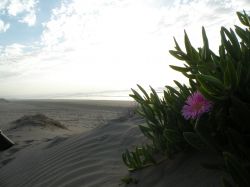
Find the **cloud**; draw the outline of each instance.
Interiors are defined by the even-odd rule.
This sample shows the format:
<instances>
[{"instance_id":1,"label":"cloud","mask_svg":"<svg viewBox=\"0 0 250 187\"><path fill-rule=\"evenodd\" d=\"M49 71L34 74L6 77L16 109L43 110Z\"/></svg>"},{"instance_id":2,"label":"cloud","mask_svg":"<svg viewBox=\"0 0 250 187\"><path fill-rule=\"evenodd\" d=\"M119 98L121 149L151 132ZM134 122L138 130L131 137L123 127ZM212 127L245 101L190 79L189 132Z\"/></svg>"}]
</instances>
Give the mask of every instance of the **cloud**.
<instances>
[{"instance_id":1,"label":"cloud","mask_svg":"<svg viewBox=\"0 0 250 187\"><path fill-rule=\"evenodd\" d=\"M183 38L183 30L186 29L190 36L191 40L195 46L201 46L201 25L207 28L208 36L212 38L211 47L216 51L220 42L219 31L221 25L230 26L236 23L236 19L235 11L238 10L240 5L244 3L245 8L250 7L250 3L245 0L241 0L241 2L230 0L221 1L217 0L174 1L166 3L161 0L140 0L136 1L132 0L121 1L115 0L94 0L90 1L74 0L69 3L62 3L61 6L53 10L50 21L44 23L44 31L42 37L42 43L44 50L61 52L64 57L58 57L64 61L69 61L64 64L65 68L63 71L70 69L76 74L73 77L87 69L87 73L78 78L84 80L90 80L86 77L91 75L91 73L109 81L115 76L119 77L117 82L127 82L126 85L133 85L136 81L144 83L160 85L166 83L170 83L176 76L169 70L168 65L174 63L179 63L168 54L168 50L174 47L172 36L176 36L179 40ZM92 83L98 84L98 78L93 78ZM168 76L164 76L165 72L168 72ZM139 71L141 78L137 75ZM152 75L149 80L148 75Z\"/></svg>"},{"instance_id":2,"label":"cloud","mask_svg":"<svg viewBox=\"0 0 250 187\"><path fill-rule=\"evenodd\" d=\"M16 43L6 46L3 50L2 48L1 56L7 57L11 57L21 55L23 55L23 50L25 47L26 46Z\"/></svg>"},{"instance_id":3,"label":"cloud","mask_svg":"<svg viewBox=\"0 0 250 187\"><path fill-rule=\"evenodd\" d=\"M9 15L16 16L16 15L24 12L28 12L28 13L34 10L35 6L37 2L34 0L11 0L10 2L9 0L9 5L7 7L8 13Z\"/></svg>"},{"instance_id":4,"label":"cloud","mask_svg":"<svg viewBox=\"0 0 250 187\"><path fill-rule=\"evenodd\" d=\"M19 22L28 24L28 26L32 26L35 25L36 21L36 15L34 11L32 11L28 14L24 16L26 17L23 17L23 18L19 20Z\"/></svg>"},{"instance_id":5,"label":"cloud","mask_svg":"<svg viewBox=\"0 0 250 187\"><path fill-rule=\"evenodd\" d=\"M0 20L0 34L1 32L5 32L10 28L10 24L8 23L3 22L5 21Z\"/></svg>"},{"instance_id":6,"label":"cloud","mask_svg":"<svg viewBox=\"0 0 250 187\"><path fill-rule=\"evenodd\" d=\"M1 0L0 3L0 11L4 11L2 10L6 9L7 6L9 2L9 0Z\"/></svg>"},{"instance_id":7,"label":"cloud","mask_svg":"<svg viewBox=\"0 0 250 187\"><path fill-rule=\"evenodd\" d=\"M215 32L215 28L218 30L221 25L226 26L230 26L237 22L235 11L239 11L241 6L244 8L250 8L250 3L246 0L178 0L165 2L161 0L143 0L133 1L129 0L125 1L119 0L95 0L89 1L74 0L63 2L60 7L53 10L50 21L44 23L44 31L42 37L42 44L51 49L58 49L69 48L78 49L85 46L104 43L116 46L118 42L128 45L129 41L142 42L142 37L158 37L155 35L169 35L173 36L173 33L178 36L183 34L184 29L190 30L191 34L197 38L197 32L200 32L201 26L205 26L210 31Z\"/></svg>"},{"instance_id":8,"label":"cloud","mask_svg":"<svg viewBox=\"0 0 250 187\"><path fill-rule=\"evenodd\" d=\"M6 78L17 77L19 74L16 72L12 72L8 70L7 71L5 70L0 70L0 81L1 79L6 80Z\"/></svg>"},{"instance_id":9,"label":"cloud","mask_svg":"<svg viewBox=\"0 0 250 187\"><path fill-rule=\"evenodd\" d=\"M36 94L45 93L66 93L94 91L101 91L109 89L126 89L134 86L138 83L147 86L159 87L168 84L172 84L173 79L185 82L182 76L169 68L169 64L183 64L171 57L167 50L174 49L173 35L183 45L183 30L186 29L193 44L196 48L202 45L201 26L205 26L206 28L211 48L216 51L220 42L219 30L221 25L230 27L238 23L235 11L243 9L250 10L250 4L248 0L182 0L178 1L150 0L73 0L69 1L62 1L61 5L53 10L49 21L42 24L44 28L40 41L32 46L26 46L18 44L0 48L2 54L0 66L8 74L7 82L19 88L22 86L22 93ZM35 3L29 10L30 14L22 17L21 21L31 25L35 24L37 18L30 16L35 14ZM12 8L11 14L21 15L16 8ZM16 75L19 85L13 80Z\"/></svg>"},{"instance_id":10,"label":"cloud","mask_svg":"<svg viewBox=\"0 0 250 187\"><path fill-rule=\"evenodd\" d=\"M11 1L10 2L10 3L7 8L8 12L8 14L13 16L17 16L17 14L22 13L24 11L25 11L26 8L23 3L19 0L13 0Z\"/></svg>"},{"instance_id":11,"label":"cloud","mask_svg":"<svg viewBox=\"0 0 250 187\"><path fill-rule=\"evenodd\" d=\"M2 0L0 3L0 14L12 16L17 18L19 22L24 23L25 23L29 26L31 26L35 25L36 21L36 7L38 3L38 0Z\"/></svg>"},{"instance_id":12,"label":"cloud","mask_svg":"<svg viewBox=\"0 0 250 187\"><path fill-rule=\"evenodd\" d=\"M185 29L189 36L192 43L197 47L202 45L201 34L201 28L203 25L206 29L209 38L210 43L210 47L216 52L218 51L218 46L220 43L220 34L219 34L221 26L229 27L233 28L235 24L240 24L238 20L236 15L236 11L249 10L250 8L250 1L246 0L192 0L186 1L180 0L181 1L176 1L170 6L166 6L161 8L162 15L158 25L158 29L157 31L159 34L174 33L174 36L181 42L183 38L183 30Z\"/></svg>"}]
</instances>

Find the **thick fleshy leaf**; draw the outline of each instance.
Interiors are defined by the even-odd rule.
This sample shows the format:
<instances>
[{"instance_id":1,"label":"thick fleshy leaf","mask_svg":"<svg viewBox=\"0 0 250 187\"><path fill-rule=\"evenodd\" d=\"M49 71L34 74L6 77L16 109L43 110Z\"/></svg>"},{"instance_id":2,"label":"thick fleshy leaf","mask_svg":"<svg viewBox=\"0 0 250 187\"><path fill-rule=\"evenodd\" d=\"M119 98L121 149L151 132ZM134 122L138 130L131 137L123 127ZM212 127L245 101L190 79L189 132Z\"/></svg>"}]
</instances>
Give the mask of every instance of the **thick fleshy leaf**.
<instances>
[{"instance_id":1,"label":"thick fleshy leaf","mask_svg":"<svg viewBox=\"0 0 250 187\"><path fill-rule=\"evenodd\" d=\"M137 85L138 87L142 92L146 98L148 100L149 100L149 96L145 90L138 84Z\"/></svg>"},{"instance_id":2,"label":"thick fleshy leaf","mask_svg":"<svg viewBox=\"0 0 250 187\"><path fill-rule=\"evenodd\" d=\"M189 68L185 67L181 67L172 65L170 65L171 68L175 70L183 73L184 72L188 72L192 70L192 68L188 67Z\"/></svg>"},{"instance_id":3,"label":"thick fleshy leaf","mask_svg":"<svg viewBox=\"0 0 250 187\"><path fill-rule=\"evenodd\" d=\"M187 142L188 143L193 147L198 150L201 151L207 150L207 146L200 138L196 133L192 132L183 132L183 136L184 138Z\"/></svg>"},{"instance_id":4,"label":"thick fleshy leaf","mask_svg":"<svg viewBox=\"0 0 250 187\"><path fill-rule=\"evenodd\" d=\"M207 87L209 91L210 87L211 89L213 88L215 89L210 91L213 93L217 93L215 92L218 91L223 93L225 89L224 88L224 84L217 78L213 76L209 75L197 74L196 76L199 83L205 87ZM210 85L208 88L207 85Z\"/></svg>"},{"instance_id":5,"label":"thick fleshy leaf","mask_svg":"<svg viewBox=\"0 0 250 187\"><path fill-rule=\"evenodd\" d=\"M206 61L210 59L210 55L211 55L210 53L209 44L205 29L206 28L202 27L202 33L203 43L204 45L201 52L202 52L201 56L204 61Z\"/></svg>"},{"instance_id":6,"label":"thick fleshy leaf","mask_svg":"<svg viewBox=\"0 0 250 187\"><path fill-rule=\"evenodd\" d=\"M249 17L244 10L244 13L238 12L237 11L237 15L241 23L246 26L250 27L250 21Z\"/></svg>"},{"instance_id":7,"label":"thick fleshy leaf","mask_svg":"<svg viewBox=\"0 0 250 187\"><path fill-rule=\"evenodd\" d=\"M195 131L200 138L209 148L212 152L217 153L220 149L218 145L215 141L211 135L207 118L202 116L200 118L196 120L195 127Z\"/></svg>"}]
</instances>

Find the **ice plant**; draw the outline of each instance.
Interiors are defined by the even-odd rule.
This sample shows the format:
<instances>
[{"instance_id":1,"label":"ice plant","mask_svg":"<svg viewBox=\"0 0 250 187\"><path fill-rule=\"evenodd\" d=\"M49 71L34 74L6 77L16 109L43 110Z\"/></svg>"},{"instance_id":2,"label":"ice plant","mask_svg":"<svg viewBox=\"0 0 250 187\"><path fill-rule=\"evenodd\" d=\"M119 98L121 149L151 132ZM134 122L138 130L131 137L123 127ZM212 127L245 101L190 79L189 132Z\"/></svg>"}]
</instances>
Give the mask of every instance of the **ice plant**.
<instances>
[{"instance_id":1,"label":"ice plant","mask_svg":"<svg viewBox=\"0 0 250 187\"><path fill-rule=\"evenodd\" d=\"M204 97L200 92L197 91L192 94L192 95L188 97L185 103L187 104L183 106L182 111L182 115L183 115L185 119L195 119L201 116L202 114L210 111L212 107L212 102L211 102L205 98Z\"/></svg>"}]
</instances>

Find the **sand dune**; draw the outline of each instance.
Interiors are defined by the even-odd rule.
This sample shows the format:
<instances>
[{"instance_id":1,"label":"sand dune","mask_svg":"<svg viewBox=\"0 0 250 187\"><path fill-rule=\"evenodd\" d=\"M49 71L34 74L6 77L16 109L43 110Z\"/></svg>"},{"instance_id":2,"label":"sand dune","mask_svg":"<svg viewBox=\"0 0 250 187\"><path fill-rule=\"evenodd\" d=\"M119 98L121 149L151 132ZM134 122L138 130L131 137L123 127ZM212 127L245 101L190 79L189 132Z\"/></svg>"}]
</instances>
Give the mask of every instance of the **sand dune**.
<instances>
[{"instance_id":1,"label":"sand dune","mask_svg":"<svg viewBox=\"0 0 250 187\"><path fill-rule=\"evenodd\" d=\"M37 114L33 115L26 115L21 118L16 120L13 122L14 126L10 129L16 129L26 127L30 127L37 128L37 127L54 129L55 128L67 129L67 127L66 127L58 121L54 120L55 119L50 118L43 114Z\"/></svg>"},{"instance_id":2,"label":"sand dune","mask_svg":"<svg viewBox=\"0 0 250 187\"><path fill-rule=\"evenodd\" d=\"M103 127L84 134L70 137L61 141L45 143L35 147L31 147L21 150L13 161L1 168L0 175L0 186L12 187L17 186L31 187L36 186L117 186L121 183L120 179L127 174L127 169L123 164L121 158L121 152L130 144L135 143L141 140L136 124L140 123L141 119L131 119L124 122L115 121ZM54 143L58 144L53 146ZM129 136L129 142L127 139Z\"/></svg>"},{"instance_id":3,"label":"sand dune","mask_svg":"<svg viewBox=\"0 0 250 187\"><path fill-rule=\"evenodd\" d=\"M0 98L0 103L8 103L9 101L3 98Z\"/></svg>"},{"instance_id":4,"label":"sand dune","mask_svg":"<svg viewBox=\"0 0 250 187\"><path fill-rule=\"evenodd\" d=\"M37 146L24 149L17 154L15 159L0 170L0 186L9 187L35 187L61 187L65 186L72 187L78 186L89 187L108 187L119 186L121 183L120 179L128 174L127 169L122 162L121 157L121 153L125 148L130 147L138 143L142 142L143 138L138 129L137 125L144 122L140 119L133 118L123 122L115 121L101 128L90 131L81 135L73 136L69 138L56 141L56 140L41 144ZM150 187L154 186L159 187L166 186L170 187L181 186L195 186L199 187L208 186L219 186L220 177L221 173L213 171L207 170L201 167L200 162L205 161L209 161L210 157L198 154L186 153L178 156L176 159L167 161L161 165L148 168L134 173L133 176L140 180L137 186L146 187Z\"/></svg>"},{"instance_id":5,"label":"sand dune","mask_svg":"<svg viewBox=\"0 0 250 187\"><path fill-rule=\"evenodd\" d=\"M124 115L110 121L106 124L88 131L84 131L80 133L59 128L54 131L49 131L48 125L43 129L37 126L29 131L25 128L18 128L7 131L8 135L17 140L17 144L4 152L0 152L0 186L3 187L108 187L127 186L121 183L121 178L129 174L127 168L123 163L121 157L121 153L127 148L132 148L136 145L143 143L145 139L139 130L138 125L144 123L143 119L123 113ZM136 186L143 187L180 187L185 186L200 187L219 186L221 172L203 169L200 162L208 162L214 159L212 156L191 152L187 152L178 155L172 160L167 160L160 165L155 166L134 172L131 176L137 178L139 182L137 185L130 184L126 187L132 187ZM96 111L93 105L91 111ZM66 106L64 102L63 106Z\"/></svg>"}]
</instances>

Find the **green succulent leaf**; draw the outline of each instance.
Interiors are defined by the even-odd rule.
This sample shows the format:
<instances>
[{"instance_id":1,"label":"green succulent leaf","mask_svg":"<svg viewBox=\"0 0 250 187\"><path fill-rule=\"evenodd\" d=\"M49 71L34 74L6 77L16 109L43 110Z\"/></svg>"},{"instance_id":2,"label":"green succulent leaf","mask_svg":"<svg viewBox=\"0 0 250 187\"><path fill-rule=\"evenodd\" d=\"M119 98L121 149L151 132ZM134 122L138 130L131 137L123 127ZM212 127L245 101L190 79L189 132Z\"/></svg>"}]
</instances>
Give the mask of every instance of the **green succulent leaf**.
<instances>
[{"instance_id":1,"label":"green succulent leaf","mask_svg":"<svg viewBox=\"0 0 250 187\"><path fill-rule=\"evenodd\" d=\"M197 80L200 82L206 84L204 83L210 84L219 89L222 91L224 91L224 86L222 82L217 78L213 76L209 75L207 75L197 74L196 77L197 75Z\"/></svg>"},{"instance_id":2,"label":"green succulent leaf","mask_svg":"<svg viewBox=\"0 0 250 187\"><path fill-rule=\"evenodd\" d=\"M198 89L202 94L203 96L209 100L216 102L220 102L228 99L228 97L224 96L220 96L216 95L213 93L212 93L204 87L202 86L200 87L198 87Z\"/></svg>"},{"instance_id":3,"label":"green succulent leaf","mask_svg":"<svg viewBox=\"0 0 250 187\"><path fill-rule=\"evenodd\" d=\"M206 150L207 147L197 134L193 132L183 132L183 136L184 138L191 146L200 151L202 151Z\"/></svg>"},{"instance_id":4,"label":"green succulent leaf","mask_svg":"<svg viewBox=\"0 0 250 187\"><path fill-rule=\"evenodd\" d=\"M231 28L229 32L225 27L222 27L221 30L222 42L227 50L231 55L231 56L235 58L233 59L239 60L241 55L240 56L241 52L240 45L236 36L233 30ZM229 40L226 39L226 35L227 37Z\"/></svg>"},{"instance_id":5,"label":"green succulent leaf","mask_svg":"<svg viewBox=\"0 0 250 187\"><path fill-rule=\"evenodd\" d=\"M173 56L179 60L184 61L188 59L187 55L183 52L181 51L179 51L169 50L169 53Z\"/></svg>"},{"instance_id":6,"label":"green succulent leaf","mask_svg":"<svg viewBox=\"0 0 250 187\"><path fill-rule=\"evenodd\" d=\"M171 65L170 66L171 68L177 71L184 73L184 72L188 72L192 70L192 68L188 67L182 67Z\"/></svg>"},{"instance_id":7,"label":"green succulent leaf","mask_svg":"<svg viewBox=\"0 0 250 187\"><path fill-rule=\"evenodd\" d=\"M209 128L210 126L208 122L206 117L201 116L201 117L196 120L195 127L195 131L200 138L207 146L212 152L217 153L219 152L220 148L216 143L211 135L210 129Z\"/></svg>"},{"instance_id":8,"label":"green succulent leaf","mask_svg":"<svg viewBox=\"0 0 250 187\"><path fill-rule=\"evenodd\" d=\"M226 99L225 94L224 96L225 92L224 84L218 79L213 76L208 75L204 75L198 74L197 76L196 74L197 80L201 86L201 90L202 88L204 92L206 92L205 96L206 95L210 95L218 98L225 99Z\"/></svg>"},{"instance_id":9,"label":"green succulent leaf","mask_svg":"<svg viewBox=\"0 0 250 187\"><path fill-rule=\"evenodd\" d=\"M242 40L242 42L248 46L250 45L250 34L249 30L245 29L240 28L242 27L236 26L235 27L236 29L235 30L237 34Z\"/></svg>"},{"instance_id":10,"label":"green succulent leaf","mask_svg":"<svg viewBox=\"0 0 250 187\"><path fill-rule=\"evenodd\" d=\"M239 82L239 78L237 74L236 70L232 62L232 61L229 60L227 63L227 65L225 69L224 76L224 84L227 90L234 91L236 89L237 89Z\"/></svg>"},{"instance_id":11,"label":"green succulent leaf","mask_svg":"<svg viewBox=\"0 0 250 187\"><path fill-rule=\"evenodd\" d=\"M201 52L201 56L204 61L206 61L210 59L211 53L209 48L209 44L205 29L206 28L202 27L202 33L203 43L204 45Z\"/></svg>"},{"instance_id":12,"label":"green succulent leaf","mask_svg":"<svg viewBox=\"0 0 250 187\"><path fill-rule=\"evenodd\" d=\"M188 57L186 61L189 65L193 65L197 63L194 62L197 60L198 60L198 53L192 45L190 41L186 32L185 30L184 33L184 41L187 54L187 58L188 56L189 58ZM193 61L194 59L195 61Z\"/></svg>"},{"instance_id":13,"label":"green succulent leaf","mask_svg":"<svg viewBox=\"0 0 250 187\"><path fill-rule=\"evenodd\" d=\"M250 21L249 17L246 13L245 10L243 13L239 12L237 12L237 15L239 19L242 24L248 27L250 27Z\"/></svg>"}]
</instances>

